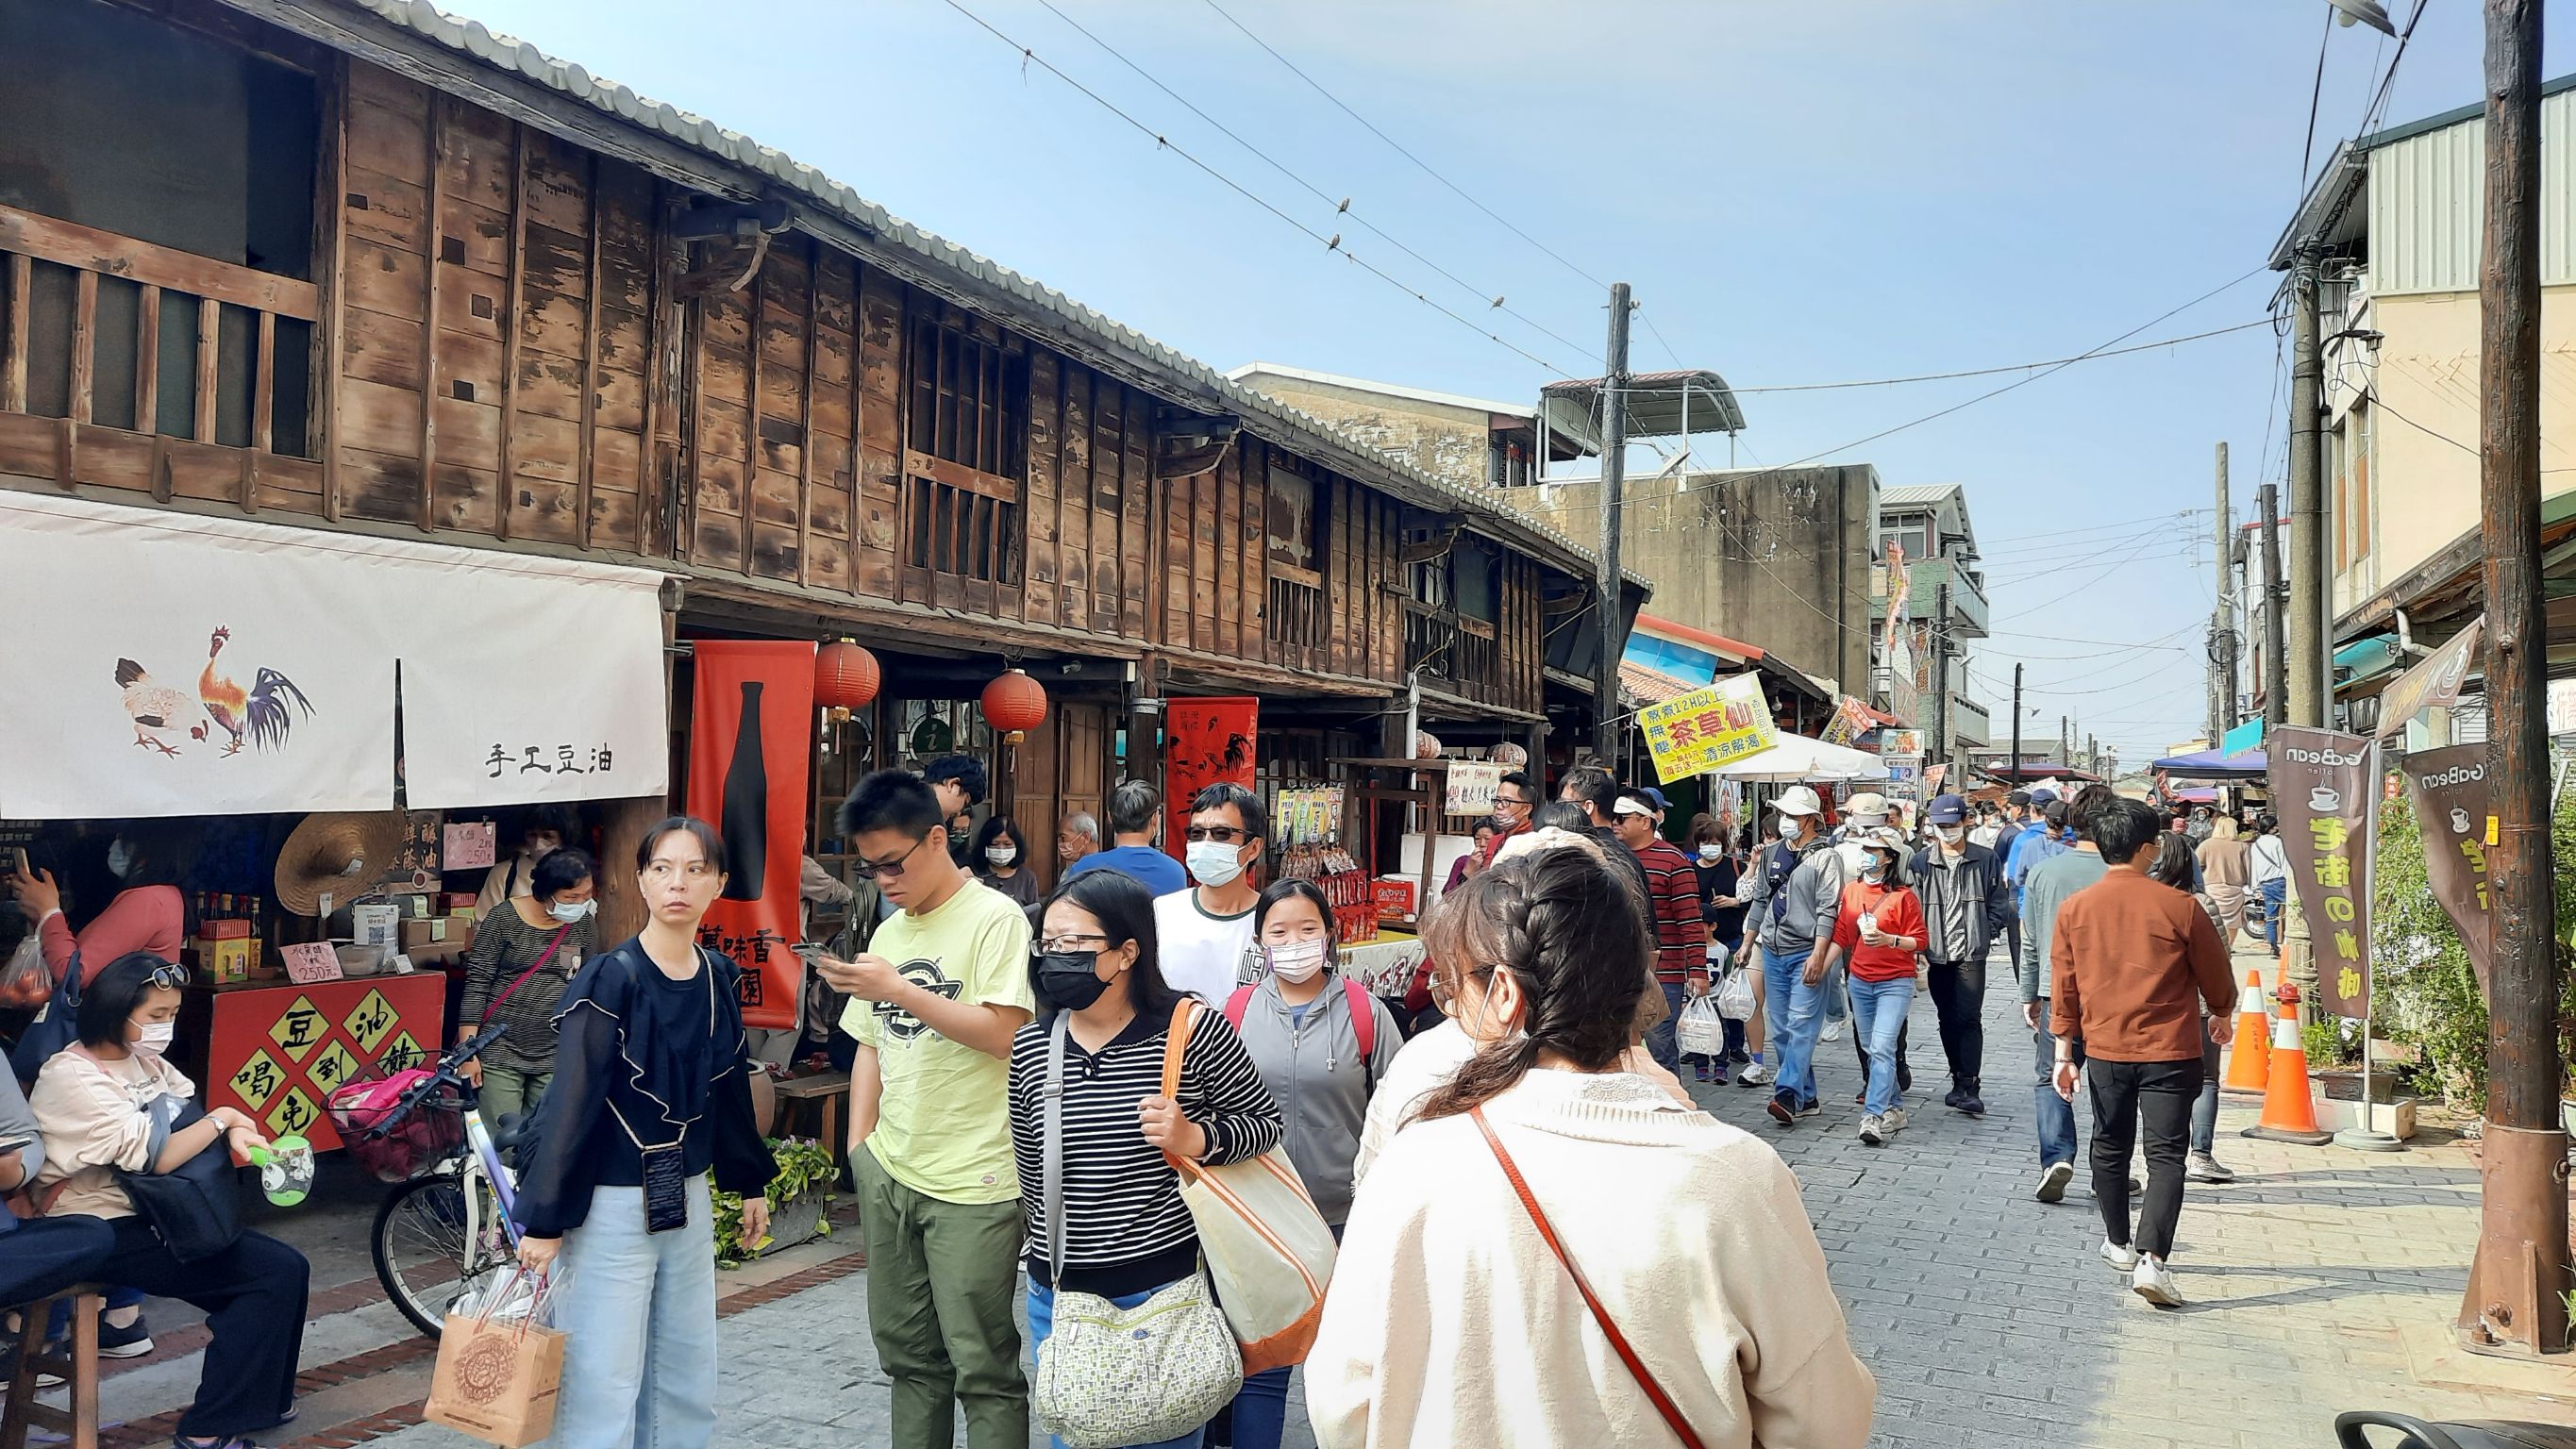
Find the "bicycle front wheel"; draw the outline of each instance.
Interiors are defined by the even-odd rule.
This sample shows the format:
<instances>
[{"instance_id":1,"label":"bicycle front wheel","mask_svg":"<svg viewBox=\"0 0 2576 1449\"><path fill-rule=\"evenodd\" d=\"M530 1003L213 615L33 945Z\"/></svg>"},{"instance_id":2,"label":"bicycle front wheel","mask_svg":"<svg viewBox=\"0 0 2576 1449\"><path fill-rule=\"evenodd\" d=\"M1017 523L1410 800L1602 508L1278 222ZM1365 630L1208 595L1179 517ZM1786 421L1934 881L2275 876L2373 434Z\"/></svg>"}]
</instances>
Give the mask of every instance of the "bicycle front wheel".
<instances>
[{"instance_id":1,"label":"bicycle front wheel","mask_svg":"<svg viewBox=\"0 0 2576 1449\"><path fill-rule=\"evenodd\" d=\"M462 1297L485 1287L516 1258L489 1182L478 1173L465 1176L443 1174L415 1179L393 1188L379 1208L370 1240L376 1273L390 1300L421 1332L437 1338L450 1307Z\"/></svg>"}]
</instances>

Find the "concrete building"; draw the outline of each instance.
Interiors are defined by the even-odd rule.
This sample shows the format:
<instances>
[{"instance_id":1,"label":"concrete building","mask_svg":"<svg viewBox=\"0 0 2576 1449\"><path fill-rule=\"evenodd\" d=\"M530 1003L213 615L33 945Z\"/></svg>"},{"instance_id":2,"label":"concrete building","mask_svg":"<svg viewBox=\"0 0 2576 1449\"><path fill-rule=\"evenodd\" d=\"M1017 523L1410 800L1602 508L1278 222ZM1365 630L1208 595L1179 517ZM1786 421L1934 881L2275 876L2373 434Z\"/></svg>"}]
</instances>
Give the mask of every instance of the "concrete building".
<instances>
[{"instance_id":1,"label":"concrete building","mask_svg":"<svg viewBox=\"0 0 2576 1449\"><path fill-rule=\"evenodd\" d=\"M1748 642L1837 692L1864 694L1871 673L1870 602L1881 484L1875 466L1858 464L1686 472L1676 476L1632 476L1624 492L1621 563L1651 583L1656 615L1694 628ZM1515 493L1509 501L1534 517L1576 537L1595 537L1601 528L1599 479L1549 481Z\"/></svg>"},{"instance_id":2,"label":"concrete building","mask_svg":"<svg viewBox=\"0 0 2576 1449\"><path fill-rule=\"evenodd\" d=\"M1342 432L1437 477L1460 486L1509 488L1535 482L1540 429L1535 407L1480 399L1256 361L1227 373L1228 378L1334 425ZM1550 462L1563 462L1598 454L1600 444L1590 416L1569 399L1547 399Z\"/></svg>"},{"instance_id":3,"label":"concrete building","mask_svg":"<svg viewBox=\"0 0 2576 1449\"><path fill-rule=\"evenodd\" d=\"M1886 664L1886 676L1872 683L1892 713L1927 734L1927 762L1965 767L1968 751L1992 744L1988 711L1971 697L1967 665L1971 643L1988 636L1990 611L1963 485L1953 484L1895 486L1884 490L1879 501L1878 558L1871 572L1871 642L1874 656L1886 661L1886 622L1892 557L1902 557L1907 578L1907 628L1899 654L1904 668Z\"/></svg>"},{"instance_id":4,"label":"concrete building","mask_svg":"<svg viewBox=\"0 0 2576 1449\"><path fill-rule=\"evenodd\" d=\"M2412 644L2437 645L2481 612L2479 508L2480 305L2477 290L2482 237L2483 108L2473 104L2349 141L2337 150L2273 250L2272 267L2287 271L2304 249L2318 259L2324 386L2327 608L2338 667L2337 696L2356 728L2376 724L2376 693L2410 661L2396 644L2401 612ZM2541 190L2541 458L2547 576L2553 598L2576 589L2576 445L2576 150L2576 74L2543 86ZM2552 606L2549 643L2552 676L2576 674L2576 617ZM2428 743L2421 721L2409 734L2414 748ZM2291 579L2290 587L2320 587L2320 581Z\"/></svg>"}]
</instances>

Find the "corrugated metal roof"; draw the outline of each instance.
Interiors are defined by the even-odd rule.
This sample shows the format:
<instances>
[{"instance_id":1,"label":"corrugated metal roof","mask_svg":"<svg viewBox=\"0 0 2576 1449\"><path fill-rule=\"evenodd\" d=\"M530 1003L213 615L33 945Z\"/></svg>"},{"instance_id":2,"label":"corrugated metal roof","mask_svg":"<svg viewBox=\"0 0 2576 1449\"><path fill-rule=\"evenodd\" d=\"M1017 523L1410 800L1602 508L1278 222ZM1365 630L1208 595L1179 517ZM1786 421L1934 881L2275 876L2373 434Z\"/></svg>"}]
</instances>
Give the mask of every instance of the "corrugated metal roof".
<instances>
[{"instance_id":1,"label":"corrugated metal roof","mask_svg":"<svg viewBox=\"0 0 2576 1449\"><path fill-rule=\"evenodd\" d=\"M1881 509L1933 506L1964 493L1963 485L1955 483L1932 485L1900 485L1883 487L1880 497Z\"/></svg>"},{"instance_id":2,"label":"corrugated metal roof","mask_svg":"<svg viewBox=\"0 0 2576 1449\"><path fill-rule=\"evenodd\" d=\"M753 139L548 55L538 47L445 12L424 0L222 0L226 5L346 50L335 11L359 11L400 27L486 68L527 78L635 128L659 133L720 161L752 171L819 203L887 244L957 272L1039 310L1055 321L1117 346L1306 442L1322 461L1365 482L1396 482L1444 498L1504 536L1542 543L1582 566L1584 577L1598 571L1594 553L1545 523L1384 455L1321 420L1226 378L1215 369L984 256L910 225L824 173ZM1650 587L1642 576L1622 570L1629 582Z\"/></svg>"}]
</instances>

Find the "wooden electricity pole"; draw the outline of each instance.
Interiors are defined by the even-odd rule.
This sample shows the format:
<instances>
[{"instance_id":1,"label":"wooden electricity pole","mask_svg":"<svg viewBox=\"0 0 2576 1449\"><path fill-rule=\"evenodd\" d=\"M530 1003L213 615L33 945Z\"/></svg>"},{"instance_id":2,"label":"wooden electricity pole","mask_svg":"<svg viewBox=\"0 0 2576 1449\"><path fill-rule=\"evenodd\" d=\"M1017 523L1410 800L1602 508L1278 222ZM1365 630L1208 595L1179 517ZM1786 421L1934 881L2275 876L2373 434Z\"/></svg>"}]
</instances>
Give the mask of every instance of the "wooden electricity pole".
<instances>
[{"instance_id":1,"label":"wooden electricity pole","mask_svg":"<svg viewBox=\"0 0 2576 1449\"><path fill-rule=\"evenodd\" d=\"M2545 689L2547 648L2541 539L2540 434L2540 85L2542 0L2486 0L2486 157L2480 372L2481 488L2489 651L2486 667L2496 811L2488 853L2495 900L2480 1240L2458 1323L2463 1344L2472 1350L2516 1355L2561 1352L2569 1347L2567 1136L2558 1110L2563 1071L2556 1036L2560 988L2556 957Z\"/></svg>"},{"instance_id":2,"label":"wooden electricity pole","mask_svg":"<svg viewBox=\"0 0 2576 1449\"><path fill-rule=\"evenodd\" d=\"M1604 406L1603 465L1600 489L1602 524L1598 577L1600 654L1596 672L1594 751L1598 764L1615 771L1616 746L1620 736L1619 667L1625 639L1622 625L1620 556L1630 321L1630 287L1622 281L1611 288L1607 357L1601 394Z\"/></svg>"}]
</instances>

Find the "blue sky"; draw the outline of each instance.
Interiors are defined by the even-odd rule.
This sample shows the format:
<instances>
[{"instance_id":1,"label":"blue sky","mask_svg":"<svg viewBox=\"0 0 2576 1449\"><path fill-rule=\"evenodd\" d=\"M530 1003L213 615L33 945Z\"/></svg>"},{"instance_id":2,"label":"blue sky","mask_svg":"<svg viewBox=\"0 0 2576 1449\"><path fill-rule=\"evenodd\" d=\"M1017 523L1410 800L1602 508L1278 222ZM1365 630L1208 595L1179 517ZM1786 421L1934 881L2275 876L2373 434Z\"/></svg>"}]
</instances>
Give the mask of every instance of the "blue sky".
<instances>
[{"instance_id":1,"label":"blue sky","mask_svg":"<svg viewBox=\"0 0 2576 1449\"><path fill-rule=\"evenodd\" d=\"M1712 366L1739 387L1877 378L2054 359L2091 349L2259 266L2296 203L2325 0L2179 0L2155 5L1807 0L1683 4L1660 0L1218 0L1230 13L1384 132L1570 264L1514 235L1373 136L1199 0L1052 0L1056 7L1262 151L1474 288L1441 279L1205 124L1035 0L957 2L1260 197L1544 361L1501 347L1334 255L1032 64L943 1L452 0L451 8L795 155L915 223L1025 272L1221 369L1259 359L1482 396L1526 400L1552 371L1598 373L1606 279L1629 280L1644 306L1636 366ZM2003 735L2012 662L2027 662L2029 734L2054 734L2061 711L2136 762L2201 731L2213 443L2230 441L2240 517L2283 459L2273 335L2262 329L2085 364L1857 449L1842 446L1988 391L2013 377L1745 398L1744 462L1871 461L1889 484L1963 482L1986 556L1998 636L1978 647L1972 679ZM2383 118L2398 123L2479 99L2479 7L2433 4L2407 50ZM2315 158L2357 127L2393 44L2361 27L2328 37ZM2137 334L2147 341L2259 320L2277 280L2267 271ZM1496 293L1545 332L1482 307Z\"/></svg>"}]
</instances>

